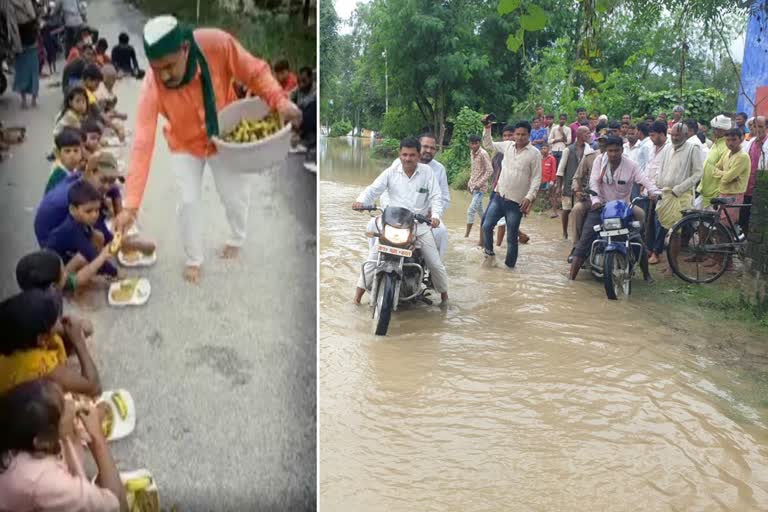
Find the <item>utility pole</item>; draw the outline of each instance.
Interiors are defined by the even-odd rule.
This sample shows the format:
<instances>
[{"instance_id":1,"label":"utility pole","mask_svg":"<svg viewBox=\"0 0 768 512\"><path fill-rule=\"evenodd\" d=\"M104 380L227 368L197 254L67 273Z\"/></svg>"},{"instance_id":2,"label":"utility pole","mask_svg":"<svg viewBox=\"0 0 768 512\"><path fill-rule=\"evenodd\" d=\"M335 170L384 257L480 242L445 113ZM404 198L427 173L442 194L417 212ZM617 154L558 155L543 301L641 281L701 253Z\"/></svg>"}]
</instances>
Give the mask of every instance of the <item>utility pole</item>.
<instances>
[{"instance_id":1,"label":"utility pole","mask_svg":"<svg viewBox=\"0 0 768 512\"><path fill-rule=\"evenodd\" d=\"M388 111L388 70L387 53L386 48L382 55L384 57L385 63L385 113L389 112Z\"/></svg>"},{"instance_id":2,"label":"utility pole","mask_svg":"<svg viewBox=\"0 0 768 512\"><path fill-rule=\"evenodd\" d=\"M196 22L199 26L200 16L200 0L197 0L196 7Z\"/></svg>"}]
</instances>

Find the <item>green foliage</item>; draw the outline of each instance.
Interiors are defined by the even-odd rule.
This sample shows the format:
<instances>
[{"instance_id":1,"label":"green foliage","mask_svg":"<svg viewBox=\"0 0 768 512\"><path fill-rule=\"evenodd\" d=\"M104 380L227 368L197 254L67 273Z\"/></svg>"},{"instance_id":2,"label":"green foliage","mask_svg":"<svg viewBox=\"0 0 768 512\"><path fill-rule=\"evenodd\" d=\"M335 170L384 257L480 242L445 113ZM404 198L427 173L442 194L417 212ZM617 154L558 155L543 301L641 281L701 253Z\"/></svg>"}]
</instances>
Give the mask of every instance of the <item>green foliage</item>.
<instances>
[{"instance_id":1,"label":"green foliage","mask_svg":"<svg viewBox=\"0 0 768 512\"><path fill-rule=\"evenodd\" d=\"M344 120L336 121L332 126L330 136L333 137L340 137L345 136L351 132L353 128L352 124L348 121Z\"/></svg>"},{"instance_id":2,"label":"green foliage","mask_svg":"<svg viewBox=\"0 0 768 512\"><path fill-rule=\"evenodd\" d=\"M377 158L384 158L389 159L396 158L399 153L399 149L400 139L388 138L378 142L378 141L373 145L372 152L373 156Z\"/></svg>"},{"instance_id":3,"label":"green foliage","mask_svg":"<svg viewBox=\"0 0 768 512\"><path fill-rule=\"evenodd\" d=\"M483 130L482 119L483 115L467 107L463 107L456 118L454 124L452 139L450 147L443 152L441 162L445 165L448 177L449 183L456 188L460 186L466 187L469 179L470 161L470 151L467 138L471 135L481 135Z\"/></svg>"},{"instance_id":4,"label":"green foliage","mask_svg":"<svg viewBox=\"0 0 768 512\"><path fill-rule=\"evenodd\" d=\"M307 27L301 16L290 15L277 9L261 9L248 13L228 11L220 7L218 2L208 1L200 1L200 22L196 22L196 3L188 0L129 0L148 15L166 14L172 12L181 20L191 25L218 27L234 35L244 47L260 58L272 60L279 58L286 58L294 69L304 66L315 67L317 46L316 31L314 27Z\"/></svg>"},{"instance_id":5,"label":"green foliage","mask_svg":"<svg viewBox=\"0 0 768 512\"><path fill-rule=\"evenodd\" d=\"M498 16L503 16L514 13L519 23L519 25L514 32L509 34L506 40L506 48L513 52L517 52L524 47L526 33L540 31L545 28L549 19L549 13L539 5L527 2L524 4L519 0L499 0L497 7Z\"/></svg>"},{"instance_id":6,"label":"green foliage","mask_svg":"<svg viewBox=\"0 0 768 512\"><path fill-rule=\"evenodd\" d=\"M723 110L725 97L719 90L710 89L687 90L683 91L683 98L682 105L686 108L685 117L709 120ZM656 115L663 111L670 114L675 105L680 103L677 91L666 90L662 91L645 93L639 96L638 100L637 113L642 114L648 113Z\"/></svg>"},{"instance_id":7,"label":"green foliage","mask_svg":"<svg viewBox=\"0 0 768 512\"><path fill-rule=\"evenodd\" d=\"M384 116L382 131L385 137L390 137L399 140L407 136L418 136L424 123L424 120L420 113L414 107L396 107L390 109Z\"/></svg>"}]
</instances>

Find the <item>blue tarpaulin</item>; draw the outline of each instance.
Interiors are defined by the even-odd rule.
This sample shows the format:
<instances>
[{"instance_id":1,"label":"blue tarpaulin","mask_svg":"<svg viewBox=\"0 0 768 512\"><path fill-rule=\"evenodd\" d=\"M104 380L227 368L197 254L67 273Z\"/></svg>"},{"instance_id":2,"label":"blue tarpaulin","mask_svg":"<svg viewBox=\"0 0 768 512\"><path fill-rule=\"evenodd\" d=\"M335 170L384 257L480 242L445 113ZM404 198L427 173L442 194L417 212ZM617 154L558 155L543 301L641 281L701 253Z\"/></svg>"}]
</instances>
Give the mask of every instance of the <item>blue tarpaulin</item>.
<instances>
[{"instance_id":1,"label":"blue tarpaulin","mask_svg":"<svg viewBox=\"0 0 768 512\"><path fill-rule=\"evenodd\" d=\"M765 8L766 0L757 0L751 8L747 31L741 74L743 90L739 95L737 105L737 111L747 113L749 117L753 115L756 92L759 87L768 86L768 15ZM766 111L766 105L761 105L760 110Z\"/></svg>"}]
</instances>

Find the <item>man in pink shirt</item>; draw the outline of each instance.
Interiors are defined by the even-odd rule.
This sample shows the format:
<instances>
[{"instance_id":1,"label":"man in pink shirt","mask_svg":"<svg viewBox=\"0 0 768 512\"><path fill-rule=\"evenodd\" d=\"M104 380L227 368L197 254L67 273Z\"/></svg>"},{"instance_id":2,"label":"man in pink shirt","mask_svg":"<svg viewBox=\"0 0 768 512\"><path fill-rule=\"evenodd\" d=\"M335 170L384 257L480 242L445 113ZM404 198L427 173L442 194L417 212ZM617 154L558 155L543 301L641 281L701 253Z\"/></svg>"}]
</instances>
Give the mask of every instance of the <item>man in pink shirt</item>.
<instances>
[{"instance_id":1,"label":"man in pink shirt","mask_svg":"<svg viewBox=\"0 0 768 512\"><path fill-rule=\"evenodd\" d=\"M267 63L252 56L229 33L216 29L190 29L183 26L172 16L160 16L150 20L144 27L144 47L151 66L143 81L136 120L136 136L130 160L123 211L115 219L116 230L124 231L135 221L147 183L154 146L158 115L168 120L164 133L172 154L172 166L180 189L179 224L186 255L184 278L191 283L199 281L203 259L203 213L201 200L204 166L209 165L232 232L222 254L222 258L234 258L245 241L250 193L249 175L228 170L218 158L211 137L219 135L217 112L237 99L232 83L236 81L244 84L287 120L298 126L302 113L288 98L284 90L273 76Z\"/></svg>"},{"instance_id":2,"label":"man in pink shirt","mask_svg":"<svg viewBox=\"0 0 768 512\"><path fill-rule=\"evenodd\" d=\"M750 157L751 165L751 172L744 198L744 204L752 204L752 197L757 181L757 174L758 170L768 168L768 137L766 137L766 123L767 121L765 116L755 116L753 124L754 130L752 134L752 138L747 142L744 149ZM749 231L750 208L744 208L740 210L739 223L744 234L748 237Z\"/></svg>"},{"instance_id":3,"label":"man in pink shirt","mask_svg":"<svg viewBox=\"0 0 768 512\"><path fill-rule=\"evenodd\" d=\"M580 107L576 109L577 118L575 122L570 125L571 132L573 140L575 140L576 134L578 129L582 124L582 123L587 121L587 113L585 107Z\"/></svg>"},{"instance_id":4,"label":"man in pink shirt","mask_svg":"<svg viewBox=\"0 0 768 512\"><path fill-rule=\"evenodd\" d=\"M637 164L623 154L623 142L620 137L612 136L606 139L606 153L595 159L589 179L590 189L597 193L591 197L591 209L587 214L580 238L574 249L570 273L570 279L575 280L582 265L589 253L593 242L598 235L592 227L601 224L601 215L603 206L610 201L617 200L629 202L632 188L635 183L642 185L651 196L662 194L659 190L639 168ZM633 207L633 212L636 220L642 222L644 218L644 211L638 207ZM646 280L650 278L647 269L647 259L643 258L641 264Z\"/></svg>"}]
</instances>

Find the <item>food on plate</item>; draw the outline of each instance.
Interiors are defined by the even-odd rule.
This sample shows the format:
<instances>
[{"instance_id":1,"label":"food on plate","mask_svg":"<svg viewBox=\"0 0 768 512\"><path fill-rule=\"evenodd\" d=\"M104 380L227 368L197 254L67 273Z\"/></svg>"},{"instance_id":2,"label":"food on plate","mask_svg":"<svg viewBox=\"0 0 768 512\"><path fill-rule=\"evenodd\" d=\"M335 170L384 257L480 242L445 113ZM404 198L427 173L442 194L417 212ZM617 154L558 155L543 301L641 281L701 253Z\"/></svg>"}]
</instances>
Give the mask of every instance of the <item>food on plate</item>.
<instances>
[{"instance_id":1,"label":"food on plate","mask_svg":"<svg viewBox=\"0 0 768 512\"><path fill-rule=\"evenodd\" d=\"M223 140L227 142L242 143L246 143L255 142L270 136L278 132L281 127L280 117L274 112L261 120L255 121L244 119L239 122L230 132L224 134Z\"/></svg>"},{"instance_id":2,"label":"food on plate","mask_svg":"<svg viewBox=\"0 0 768 512\"><path fill-rule=\"evenodd\" d=\"M128 252L123 252L122 255L123 260L128 263L135 263L139 261L142 257L142 253L139 251L132 251Z\"/></svg>"},{"instance_id":3,"label":"food on plate","mask_svg":"<svg viewBox=\"0 0 768 512\"><path fill-rule=\"evenodd\" d=\"M128 412L127 407L124 401L122 396L118 393L113 393L111 397L112 402L116 407L122 420L126 420Z\"/></svg>"},{"instance_id":4,"label":"food on plate","mask_svg":"<svg viewBox=\"0 0 768 512\"><path fill-rule=\"evenodd\" d=\"M113 431L114 423L114 413L111 407L107 406L102 409L104 413L104 417L102 421L102 430L104 434L104 437L108 439L111 435Z\"/></svg>"},{"instance_id":5,"label":"food on plate","mask_svg":"<svg viewBox=\"0 0 768 512\"><path fill-rule=\"evenodd\" d=\"M137 279L126 279L120 283L119 287L111 291L110 295L113 301L120 303L127 302L131 300L135 292L138 281Z\"/></svg>"}]
</instances>

